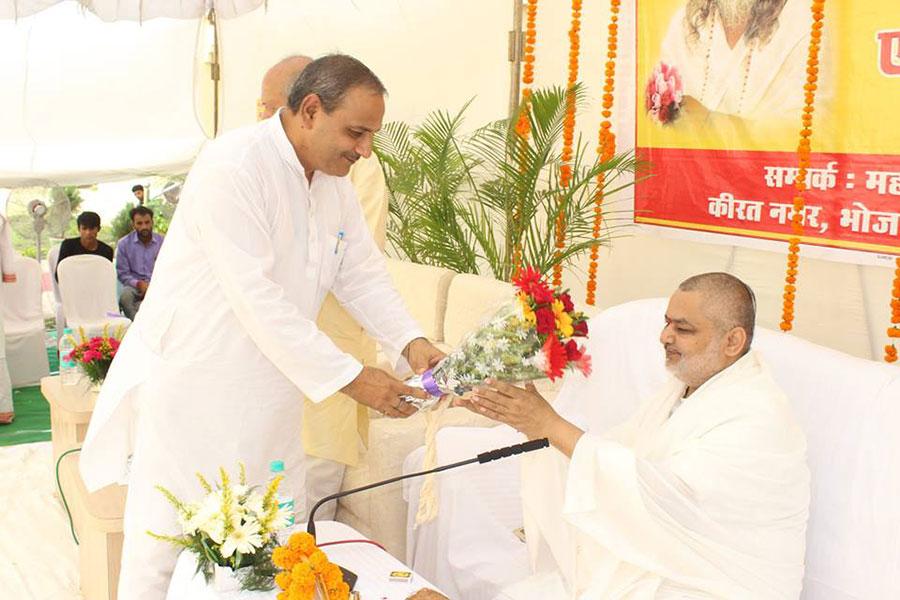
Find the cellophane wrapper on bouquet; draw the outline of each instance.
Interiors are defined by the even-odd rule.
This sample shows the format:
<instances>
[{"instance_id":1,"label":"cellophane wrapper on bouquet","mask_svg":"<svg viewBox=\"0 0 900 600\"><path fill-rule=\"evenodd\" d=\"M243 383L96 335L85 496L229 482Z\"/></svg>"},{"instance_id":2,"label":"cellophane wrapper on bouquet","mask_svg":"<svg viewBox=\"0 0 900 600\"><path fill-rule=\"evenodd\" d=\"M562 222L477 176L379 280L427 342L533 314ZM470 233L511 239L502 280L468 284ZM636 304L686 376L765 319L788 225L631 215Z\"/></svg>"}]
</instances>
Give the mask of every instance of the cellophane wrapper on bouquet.
<instances>
[{"instance_id":1,"label":"cellophane wrapper on bouquet","mask_svg":"<svg viewBox=\"0 0 900 600\"><path fill-rule=\"evenodd\" d=\"M576 370L587 376L591 369L591 361L579 339L588 335L585 314L575 311L569 293L551 288L538 271L527 266L512 280L517 290L514 297L502 305L481 327L465 336L458 347L431 369L408 380L407 384L423 388L431 397L425 400L408 396L403 398L421 410L432 408L445 394L464 395L489 378L512 383L548 378L554 380L562 376L566 370Z\"/></svg>"}]
</instances>

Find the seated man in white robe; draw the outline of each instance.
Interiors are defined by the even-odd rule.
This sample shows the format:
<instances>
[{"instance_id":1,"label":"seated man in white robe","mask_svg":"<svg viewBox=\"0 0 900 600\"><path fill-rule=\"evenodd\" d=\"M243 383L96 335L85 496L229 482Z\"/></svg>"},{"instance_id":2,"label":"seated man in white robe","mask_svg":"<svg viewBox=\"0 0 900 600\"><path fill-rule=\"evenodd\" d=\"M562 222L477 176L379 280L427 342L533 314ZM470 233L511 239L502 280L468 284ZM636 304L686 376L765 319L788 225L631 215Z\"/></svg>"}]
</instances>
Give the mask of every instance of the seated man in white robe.
<instances>
[{"instance_id":1,"label":"seated man in white robe","mask_svg":"<svg viewBox=\"0 0 900 600\"><path fill-rule=\"evenodd\" d=\"M626 422L601 436L584 431L559 415L529 384L525 389L494 382L480 388L467 407L516 428L530 439L548 437L553 448L523 456L522 495L526 535L535 575L506 587L499 598L671 599L675 598L776 599L798 598L801 590L809 500L809 472L805 461L806 443L785 396L751 347L756 308L751 290L737 278L723 273L710 273L686 279L670 299L661 336L667 367L675 377Z\"/></svg>"}]
</instances>

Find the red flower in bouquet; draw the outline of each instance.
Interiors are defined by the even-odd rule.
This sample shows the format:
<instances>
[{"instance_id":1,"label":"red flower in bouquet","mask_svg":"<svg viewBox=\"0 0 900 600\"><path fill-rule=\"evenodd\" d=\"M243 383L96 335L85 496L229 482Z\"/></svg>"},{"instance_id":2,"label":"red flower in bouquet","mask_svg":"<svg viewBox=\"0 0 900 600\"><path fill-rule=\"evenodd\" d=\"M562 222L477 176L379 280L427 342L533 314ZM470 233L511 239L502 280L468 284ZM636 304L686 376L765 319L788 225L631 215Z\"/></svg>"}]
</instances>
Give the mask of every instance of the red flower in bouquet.
<instances>
[{"instance_id":1,"label":"red flower in bouquet","mask_svg":"<svg viewBox=\"0 0 900 600\"><path fill-rule=\"evenodd\" d=\"M86 339L82 337L81 343L77 344L66 358L77 363L90 380L95 383L102 382L105 378L112 361L116 354L120 345L120 340L115 337L104 335Z\"/></svg>"},{"instance_id":2,"label":"red flower in bouquet","mask_svg":"<svg viewBox=\"0 0 900 600\"><path fill-rule=\"evenodd\" d=\"M565 311L570 313L574 311L574 305L568 292L564 292L559 295L559 299L562 303Z\"/></svg>"},{"instance_id":3,"label":"red flower in bouquet","mask_svg":"<svg viewBox=\"0 0 900 600\"><path fill-rule=\"evenodd\" d=\"M579 348L578 344L573 340L569 340L565 345L567 360L574 362L579 360L583 353L583 348Z\"/></svg>"},{"instance_id":4,"label":"red flower in bouquet","mask_svg":"<svg viewBox=\"0 0 900 600\"><path fill-rule=\"evenodd\" d=\"M542 307L535 310L536 322L536 329L539 334L544 335L550 334L555 331L556 323L555 316L550 308Z\"/></svg>"},{"instance_id":5,"label":"red flower in bouquet","mask_svg":"<svg viewBox=\"0 0 900 600\"><path fill-rule=\"evenodd\" d=\"M566 349L555 335L549 335L541 350L546 361L545 372L548 378L552 381L562 376L567 363Z\"/></svg>"},{"instance_id":6,"label":"red flower in bouquet","mask_svg":"<svg viewBox=\"0 0 900 600\"><path fill-rule=\"evenodd\" d=\"M680 74L675 67L661 62L654 70L649 79L645 89L645 109L651 117L659 123L665 125L674 121L678 116L683 97L683 86Z\"/></svg>"},{"instance_id":7,"label":"red flower in bouquet","mask_svg":"<svg viewBox=\"0 0 900 600\"><path fill-rule=\"evenodd\" d=\"M575 322L573 326L574 330L574 337L583 337L587 336L588 330L587 324L585 320L580 320Z\"/></svg>"},{"instance_id":8,"label":"red flower in bouquet","mask_svg":"<svg viewBox=\"0 0 900 600\"><path fill-rule=\"evenodd\" d=\"M512 281L517 288L533 299L536 304L546 304L552 302L554 298L553 292L549 286L544 282L542 274L536 269L530 266L525 266Z\"/></svg>"}]
</instances>

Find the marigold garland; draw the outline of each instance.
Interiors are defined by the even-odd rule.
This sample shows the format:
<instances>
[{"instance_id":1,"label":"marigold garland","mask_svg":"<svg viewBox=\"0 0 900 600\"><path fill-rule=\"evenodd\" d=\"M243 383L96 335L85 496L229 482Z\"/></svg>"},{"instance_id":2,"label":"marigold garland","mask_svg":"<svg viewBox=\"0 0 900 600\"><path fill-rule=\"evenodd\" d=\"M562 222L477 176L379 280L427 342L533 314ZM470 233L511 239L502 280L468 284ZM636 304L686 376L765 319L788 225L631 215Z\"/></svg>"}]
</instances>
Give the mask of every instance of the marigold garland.
<instances>
[{"instance_id":1,"label":"marigold garland","mask_svg":"<svg viewBox=\"0 0 900 600\"><path fill-rule=\"evenodd\" d=\"M615 76L615 61L617 54L618 15L620 4L620 0L610 0L610 22L608 26L607 59L605 66L605 81L601 115L603 117L598 134L598 143L597 152L602 162L606 162L614 156L616 147L615 135L611 128L611 122ZM594 306L595 300L597 265L599 254L599 239L602 222L602 206L604 194L605 172L601 171L597 176L597 187L594 198L595 204L592 236L595 241L591 248L586 297L586 303Z\"/></svg>"},{"instance_id":2,"label":"marigold garland","mask_svg":"<svg viewBox=\"0 0 900 600\"><path fill-rule=\"evenodd\" d=\"M575 122L575 87L578 75L578 59L580 47L580 33L582 0L572 0L572 18L569 33L570 48L569 53L569 63L566 100L566 111L563 126L563 145L561 157L560 176L560 185L564 188L568 187L572 177L572 167L570 163L572 158ZM553 285L558 288L562 282L562 265L560 260L565 244L565 230L566 226L565 211L565 200L561 197L559 203L559 213L556 220L556 256L557 262L553 268Z\"/></svg>"},{"instance_id":3,"label":"marigold garland","mask_svg":"<svg viewBox=\"0 0 900 600\"><path fill-rule=\"evenodd\" d=\"M892 287L891 310L891 325L887 330L887 334L891 341L885 348L885 353L884 360L889 363L897 362L898 358L898 354L895 340L900 339L900 257L895 258L895 276Z\"/></svg>"},{"instance_id":4,"label":"marigold garland","mask_svg":"<svg viewBox=\"0 0 900 600\"><path fill-rule=\"evenodd\" d=\"M514 132L519 136L519 158L520 170L525 171L525 159L528 139L531 131L530 114L532 91L531 86L534 80L535 47L536 41L536 20L538 0L528 0L525 36L525 43L523 51L522 102ZM522 266L522 249L519 232L517 232L517 238L514 244L512 261L513 267L513 276L517 276ZM524 202L524 197L520 197L519 202L513 217L513 222L518 229L521 225L521 218Z\"/></svg>"},{"instance_id":5,"label":"marigold garland","mask_svg":"<svg viewBox=\"0 0 900 600\"><path fill-rule=\"evenodd\" d=\"M291 534L287 544L274 549L272 553L272 563L281 570L275 577L275 583L282 591L278 593L277 600L313 600L317 586L325 592L328 600L348 600L350 591L349 587L343 579L343 574L338 566L329 562L324 552L317 548L313 536L304 532Z\"/></svg>"},{"instance_id":6,"label":"marigold garland","mask_svg":"<svg viewBox=\"0 0 900 600\"><path fill-rule=\"evenodd\" d=\"M795 181L796 194L793 199L793 212L791 222L792 235L789 239L789 248L783 298L783 312L780 327L784 332L792 330L799 258L799 244L804 228L804 201L803 194L806 189L806 179L810 161L811 138L815 96L817 88L819 56L824 18L824 10L825 0L813 0L811 6L812 20L811 35L808 47L807 76L805 86L805 104L801 120L802 124L797 152L799 169Z\"/></svg>"}]
</instances>

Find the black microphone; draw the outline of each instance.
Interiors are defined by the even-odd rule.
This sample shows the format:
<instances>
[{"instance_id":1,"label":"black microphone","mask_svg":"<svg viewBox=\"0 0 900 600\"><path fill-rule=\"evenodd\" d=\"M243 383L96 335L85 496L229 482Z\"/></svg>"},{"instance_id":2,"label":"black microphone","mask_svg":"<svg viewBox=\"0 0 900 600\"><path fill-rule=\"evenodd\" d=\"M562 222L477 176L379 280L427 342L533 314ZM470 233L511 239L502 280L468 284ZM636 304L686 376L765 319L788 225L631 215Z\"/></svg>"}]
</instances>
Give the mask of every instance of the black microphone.
<instances>
[{"instance_id":1,"label":"black microphone","mask_svg":"<svg viewBox=\"0 0 900 600\"><path fill-rule=\"evenodd\" d=\"M481 453L474 458L414 473L399 476L327 496L318 501L310 511L307 527L307 532L315 537L315 532L314 514L320 506L329 501L339 499L346 496L410 478L416 477L448 470L477 462L482 464L507 457L545 448L549 446L548 438L541 438Z\"/></svg>"}]
</instances>

